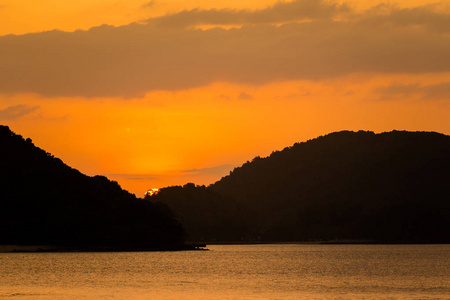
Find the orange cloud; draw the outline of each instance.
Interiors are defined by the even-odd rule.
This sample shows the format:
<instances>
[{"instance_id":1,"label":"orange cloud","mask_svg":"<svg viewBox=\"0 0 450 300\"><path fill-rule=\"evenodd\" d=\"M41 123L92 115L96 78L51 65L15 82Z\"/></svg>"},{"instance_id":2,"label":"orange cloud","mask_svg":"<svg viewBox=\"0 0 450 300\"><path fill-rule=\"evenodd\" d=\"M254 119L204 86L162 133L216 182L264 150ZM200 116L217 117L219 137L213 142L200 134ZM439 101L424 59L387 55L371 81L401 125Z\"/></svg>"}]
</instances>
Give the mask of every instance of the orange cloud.
<instances>
[{"instance_id":1,"label":"orange cloud","mask_svg":"<svg viewBox=\"0 0 450 300\"><path fill-rule=\"evenodd\" d=\"M339 4L328 2L321 0L295 0L290 2L277 2L270 7L258 10L214 9L205 10L199 9L185 10L178 13L149 19L145 21L152 26L160 27L175 28L179 27L184 28L191 26L206 25L222 25L267 24L275 24L287 22L317 19L329 19L351 10L346 4Z\"/></svg>"},{"instance_id":2,"label":"orange cloud","mask_svg":"<svg viewBox=\"0 0 450 300\"><path fill-rule=\"evenodd\" d=\"M217 0L213 1L207 0L159 0L155 1L141 0L129 0L125 1L109 0L39 0L2 0L0 10L1 15L0 22L0 35L13 34L21 34L46 31L57 29L65 31L86 30L90 28L104 24L116 26L121 26L153 17L162 16L167 14L196 8L209 9L215 8L256 9L273 4L277 0ZM149 8L148 3L154 3Z\"/></svg>"},{"instance_id":3,"label":"orange cloud","mask_svg":"<svg viewBox=\"0 0 450 300\"><path fill-rule=\"evenodd\" d=\"M334 14L348 8L326 2L305 0L290 2L281 2L269 8L255 11L210 11L193 10L150 20L147 24L133 24L119 27L103 26L71 33L55 31L17 36L0 36L0 57L2 68L0 75L0 93L12 93L33 92L49 97L62 96L103 97L143 97L148 91L163 90L179 90L202 86L219 81L258 85L276 81L309 79L320 80L360 72L387 73L409 73L450 72L450 42L446 29L449 14L427 6L410 9L386 8L379 14L377 9L340 20L333 19ZM259 23L228 30L218 28L206 30L183 28L155 28L151 20L165 20L170 23L182 15L184 20L195 20L208 23L216 17L195 19L196 15L223 14L222 20L233 22L259 20L269 21L280 12L290 11L289 7L296 5L303 9L281 15L273 20L285 19L293 22L279 26ZM296 23L305 18L314 18L308 22Z\"/></svg>"}]
</instances>

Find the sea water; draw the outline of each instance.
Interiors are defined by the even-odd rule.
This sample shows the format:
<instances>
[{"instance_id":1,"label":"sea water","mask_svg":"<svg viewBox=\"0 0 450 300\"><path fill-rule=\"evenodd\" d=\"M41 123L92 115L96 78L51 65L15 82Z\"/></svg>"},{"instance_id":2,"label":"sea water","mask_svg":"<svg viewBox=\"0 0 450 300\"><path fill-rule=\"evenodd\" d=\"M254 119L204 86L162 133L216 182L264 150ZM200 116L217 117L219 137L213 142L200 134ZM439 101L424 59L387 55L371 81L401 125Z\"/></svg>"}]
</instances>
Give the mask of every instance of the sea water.
<instances>
[{"instance_id":1,"label":"sea water","mask_svg":"<svg viewBox=\"0 0 450 300\"><path fill-rule=\"evenodd\" d=\"M215 299L450 299L450 245L317 245L278 244L274 245L209 245L209 251L84 253L0 253L0 299Z\"/></svg>"}]
</instances>

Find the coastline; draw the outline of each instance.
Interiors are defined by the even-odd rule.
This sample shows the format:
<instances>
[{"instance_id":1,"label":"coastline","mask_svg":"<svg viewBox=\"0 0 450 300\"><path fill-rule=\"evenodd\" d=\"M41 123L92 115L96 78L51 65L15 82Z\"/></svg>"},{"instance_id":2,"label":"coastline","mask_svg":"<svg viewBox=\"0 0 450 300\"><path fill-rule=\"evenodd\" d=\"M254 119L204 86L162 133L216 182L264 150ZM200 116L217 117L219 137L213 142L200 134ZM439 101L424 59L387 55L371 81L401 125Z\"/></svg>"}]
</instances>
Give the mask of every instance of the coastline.
<instances>
[{"instance_id":1,"label":"coastline","mask_svg":"<svg viewBox=\"0 0 450 300\"><path fill-rule=\"evenodd\" d=\"M222 242L216 241L206 243L209 245L335 245L397 245L419 245L446 244L450 244L445 242L439 243L435 242L421 241L388 241L366 240L348 240L343 240L316 241L292 241L282 242L248 241L240 241Z\"/></svg>"},{"instance_id":2,"label":"coastline","mask_svg":"<svg viewBox=\"0 0 450 300\"><path fill-rule=\"evenodd\" d=\"M178 246L164 247L123 247L101 246L84 246L80 247L72 246L36 245L0 245L0 253L30 253L65 252L154 252L177 251L206 251L210 250L206 248L206 244L198 243L187 243L187 244Z\"/></svg>"},{"instance_id":3,"label":"coastline","mask_svg":"<svg viewBox=\"0 0 450 300\"><path fill-rule=\"evenodd\" d=\"M122 247L100 246L89 246L75 247L47 245L0 245L0 253L42 253L95 252L162 252L185 251L209 251L206 245L422 245L445 244L450 244L448 243L418 242L406 241L391 241L393 242L383 241L353 240L333 240L331 241L302 241L280 242L248 242L244 241L216 242L201 243L189 242L184 245L168 247Z\"/></svg>"}]
</instances>

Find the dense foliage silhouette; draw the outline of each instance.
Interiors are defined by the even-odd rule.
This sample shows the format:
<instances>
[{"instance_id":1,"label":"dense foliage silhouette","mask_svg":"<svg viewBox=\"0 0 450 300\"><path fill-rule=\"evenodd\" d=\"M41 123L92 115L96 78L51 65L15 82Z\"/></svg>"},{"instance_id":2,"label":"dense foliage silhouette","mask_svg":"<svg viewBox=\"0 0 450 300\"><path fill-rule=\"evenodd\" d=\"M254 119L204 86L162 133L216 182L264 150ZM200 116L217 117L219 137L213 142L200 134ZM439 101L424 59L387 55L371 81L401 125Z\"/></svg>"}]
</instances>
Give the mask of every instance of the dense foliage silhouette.
<instances>
[{"instance_id":1,"label":"dense foliage silhouette","mask_svg":"<svg viewBox=\"0 0 450 300\"><path fill-rule=\"evenodd\" d=\"M356 240L370 242L450 242L450 148L450 137L442 134L427 132L393 132L378 134L371 132L354 132L344 131L330 134L277 151L265 158L257 157L232 171L229 175L209 187L189 185L161 189L160 193L149 198L153 201L166 202L177 217L185 226L190 240L203 241L265 241Z\"/></svg>"},{"instance_id":2,"label":"dense foliage silhouette","mask_svg":"<svg viewBox=\"0 0 450 300\"><path fill-rule=\"evenodd\" d=\"M154 203L138 198L124 190L117 183L102 176L89 177L67 166L59 159L39 148L35 147L30 139L25 140L5 126L0 126L0 244L44 245L54 245L72 247L114 247L118 249L155 248L178 248L184 243L184 231L180 224L173 217L169 208L161 203Z\"/></svg>"}]
</instances>

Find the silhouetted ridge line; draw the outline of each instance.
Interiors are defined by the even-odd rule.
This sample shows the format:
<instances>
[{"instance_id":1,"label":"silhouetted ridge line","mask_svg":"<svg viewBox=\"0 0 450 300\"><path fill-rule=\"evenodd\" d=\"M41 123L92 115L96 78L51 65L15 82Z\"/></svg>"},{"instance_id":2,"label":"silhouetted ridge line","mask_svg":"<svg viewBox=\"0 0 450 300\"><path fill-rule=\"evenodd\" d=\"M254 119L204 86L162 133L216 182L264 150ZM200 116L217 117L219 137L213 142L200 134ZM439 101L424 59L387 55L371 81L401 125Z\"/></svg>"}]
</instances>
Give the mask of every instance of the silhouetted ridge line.
<instances>
[{"instance_id":1,"label":"silhouetted ridge line","mask_svg":"<svg viewBox=\"0 0 450 300\"><path fill-rule=\"evenodd\" d=\"M160 201L168 204L180 222L184 225L191 240L203 241L337 241L427 243L449 243L450 237L450 137L439 133L396 131L384 133L342 131L323 136L276 151L266 158L257 157L235 169L228 175L209 187L196 187L192 184L161 189L159 194L149 198L153 201Z\"/></svg>"},{"instance_id":2,"label":"silhouetted ridge line","mask_svg":"<svg viewBox=\"0 0 450 300\"><path fill-rule=\"evenodd\" d=\"M35 147L29 138L25 140L21 136L14 133L6 126L0 126L0 188L1 192L0 207L0 244L41 245L52 245L64 247L68 249L120 249L124 250L137 249L184 249L184 231L180 224L174 219L170 210L166 205L160 203L156 204L138 198L121 188L118 183L101 176L89 177L66 165L59 159L39 148Z\"/></svg>"}]
</instances>

